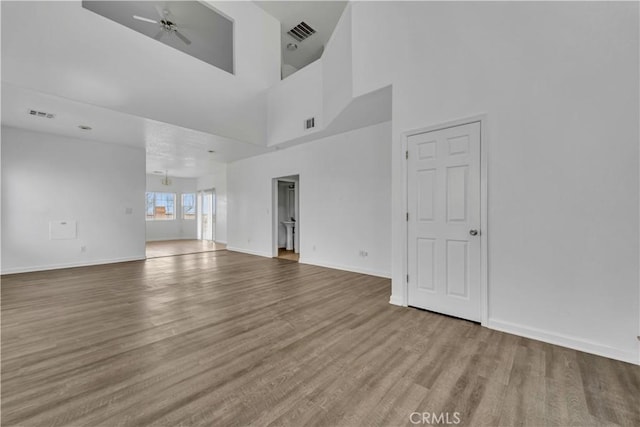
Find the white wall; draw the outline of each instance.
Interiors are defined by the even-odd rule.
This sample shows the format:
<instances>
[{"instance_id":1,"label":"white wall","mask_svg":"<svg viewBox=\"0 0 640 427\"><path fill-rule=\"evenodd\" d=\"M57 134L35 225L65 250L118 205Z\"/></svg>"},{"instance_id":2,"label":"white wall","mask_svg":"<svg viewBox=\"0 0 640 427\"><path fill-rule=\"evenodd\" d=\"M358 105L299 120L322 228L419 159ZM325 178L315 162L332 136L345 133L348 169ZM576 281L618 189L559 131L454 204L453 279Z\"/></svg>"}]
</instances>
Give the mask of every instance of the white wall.
<instances>
[{"instance_id":1,"label":"white wall","mask_svg":"<svg viewBox=\"0 0 640 427\"><path fill-rule=\"evenodd\" d=\"M227 244L227 165L222 163L216 163L212 165L213 173L197 178L197 191L204 190L215 189L216 201L216 213L215 236L215 242Z\"/></svg>"},{"instance_id":2,"label":"white wall","mask_svg":"<svg viewBox=\"0 0 640 427\"><path fill-rule=\"evenodd\" d=\"M299 70L295 67L289 64L282 64L282 72L281 70L282 79L285 79Z\"/></svg>"},{"instance_id":3,"label":"white wall","mask_svg":"<svg viewBox=\"0 0 640 427\"><path fill-rule=\"evenodd\" d=\"M322 110L323 106L322 95L323 91L322 78L322 60L317 60L270 88L267 94L268 102L267 115L268 123L267 127L268 145L272 145L307 134L317 132L322 126ZM304 120L315 117L315 129L304 130Z\"/></svg>"},{"instance_id":4,"label":"white wall","mask_svg":"<svg viewBox=\"0 0 640 427\"><path fill-rule=\"evenodd\" d=\"M176 219L172 220L162 220L146 221L146 241L170 240L183 239L196 239L196 229L197 223L195 219L181 219L182 209L181 194L186 193L195 193L197 187L195 178L181 178L169 177L171 185L162 185L163 176L146 174L146 191L151 192L164 192L176 194Z\"/></svg>"},{"instance_id":5,"label":"white wall","mask_svg":"<svg viewBox=\"0 0 640 427\"><path fill-rule=\"evenodd\" d=\"M405 297L404 272L405 221L402 200L404 176L401 132L482 113L488 116L489 228L489 326L500 329L628 361L639 363L639 272L638 79L638 3L544 2L491 3L423 2L357 2L352 5L355 95L393 83L393 270L392 301L398 303Z\"/></svg>"},{"instance_id":6,"label":"white wall","mask_svg":"<svg viewBox=\"0 0 640 427\"><path fill-rule=\"evenodd\" d=\"M235 76L248 84L254 84L264 88L270 87L281 80L281 61L280 22L255 4L248 1L205 1L215 9L234 21L234 51L235 67L234 72Z\"/></svg>"},{"instance_id":7,"label":"white wall","mask_svg":"<svg viewBox=\"0 0 640 427\"><path fill-rule=\"evenodd\" d=\"M141 149L56 136L6 127L2 127L2 274L140 259L145 258L144 211L145 171L145 150ZM49 240L49 222L53 220L77 220L77 238L70 240ZM127 214L127 208L131 208L131 213ZM86 252L80 251L84 245Z\"/></svg>"},{"instance_id":8,"label":"white wall","mask_svg":"<svg viewBox=\"0 0 640 427\"><path fill-rule=\"evenodd\" d=\"M347 5L326 47L322 57L322 75L323 91L322 95L324 123L328 125L349 103L352 99L352 29L351 6Z\"/></svg>"},{"instance_id":9,"label":"white wall","mask_svg":"<svg viewBox=\"0 0 640 427\"><path fill-rule=\"evenodd\" d=\"M228 168L229 214L229 249L271 257L273 244L272 179L278 177L299 175L299 215L298 222L301 262L363 272L388 277L390 273L390 205L391 201L390 122L325 138L303 145L231 163ZM369 252L367 257L359 256L360 249Z\"/></svg>"}]
</instances>

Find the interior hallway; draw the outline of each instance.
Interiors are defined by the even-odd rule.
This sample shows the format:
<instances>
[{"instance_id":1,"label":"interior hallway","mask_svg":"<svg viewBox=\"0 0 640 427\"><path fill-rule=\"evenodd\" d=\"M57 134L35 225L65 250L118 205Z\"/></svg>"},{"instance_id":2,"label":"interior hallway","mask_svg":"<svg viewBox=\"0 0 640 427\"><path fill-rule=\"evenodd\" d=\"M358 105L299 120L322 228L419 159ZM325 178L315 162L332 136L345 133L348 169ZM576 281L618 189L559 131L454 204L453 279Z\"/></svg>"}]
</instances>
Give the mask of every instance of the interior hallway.
<instances>
[{"instance_id":1,"label":"interior hallway","mask_svg":"<svg viewBox=\"0 0 640 427\"><path fill-rule=\"evenodd\" d=\"M188 254L205 252L209 252L226 249L226 245L207 240L183 239L185 240L171 240L146 242L146 258L153 258Z\"/></svg>"}]
</instances>

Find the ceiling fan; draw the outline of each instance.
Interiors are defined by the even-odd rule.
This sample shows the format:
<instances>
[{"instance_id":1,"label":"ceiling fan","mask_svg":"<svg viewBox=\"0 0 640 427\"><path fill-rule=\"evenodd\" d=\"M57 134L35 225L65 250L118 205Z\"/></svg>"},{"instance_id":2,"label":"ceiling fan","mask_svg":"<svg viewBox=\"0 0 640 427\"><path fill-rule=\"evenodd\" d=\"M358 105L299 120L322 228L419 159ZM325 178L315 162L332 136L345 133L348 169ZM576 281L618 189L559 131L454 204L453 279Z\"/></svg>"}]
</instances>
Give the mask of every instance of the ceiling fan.
<instances>
[{"instance_id":1,"label":"ceiling fan","mask_svg":"<svg viewBox=\"0 0 640 427\"><path fill-rule=\"evenodd\" d=\"M156 5L155 7L160 17L159 21L143 17L137 15L133 15L134 19L141 21L160 25L161 29L153 38L157 40L160 40L164 34L175 34L184 44L190 45L191 41L178 30L178 27L173 16L169 10Z\"/></svg>"}]
</instances>

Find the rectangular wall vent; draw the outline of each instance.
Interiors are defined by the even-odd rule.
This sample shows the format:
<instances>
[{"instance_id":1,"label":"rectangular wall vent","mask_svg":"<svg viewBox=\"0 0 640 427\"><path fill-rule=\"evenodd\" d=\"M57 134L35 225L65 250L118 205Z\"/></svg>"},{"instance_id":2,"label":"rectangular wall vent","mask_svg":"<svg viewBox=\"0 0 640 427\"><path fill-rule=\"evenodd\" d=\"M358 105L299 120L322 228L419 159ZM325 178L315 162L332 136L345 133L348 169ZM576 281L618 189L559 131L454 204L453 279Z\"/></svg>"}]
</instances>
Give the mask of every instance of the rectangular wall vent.
<instances>
[{"instance_id":1,"label":"rectangular wall vent","mask_svg":"<svg viewBox=\"0 0 640 427\"><path fill-rule=\"evenodd\" d=\"M312 118L306 119L304 125L304 129L306 130L311 129L315 127L315 119L313 116Z\"/></svg>"},{"instance_id":2,"label":"rectangular wall vent","mask_svg":"<svg viewBox=\"0 0 640 427\"><path fill-rule=\"evenodd\" d=\"M297 25L289 30L287 33L295 39L300 42L313 35L316 31L311 27L303 21Z\"/></svg>"},{"instance_id":3,"label":"rectangular wall vent","mask_svg":"<svg viewBox=\"0 0 640 427\"><path fill-rule=\"evenodd\" d=\"M38 117L52 119L56 116L54 114L30 109L28 114Z\"/></svg>"}]
</instances>

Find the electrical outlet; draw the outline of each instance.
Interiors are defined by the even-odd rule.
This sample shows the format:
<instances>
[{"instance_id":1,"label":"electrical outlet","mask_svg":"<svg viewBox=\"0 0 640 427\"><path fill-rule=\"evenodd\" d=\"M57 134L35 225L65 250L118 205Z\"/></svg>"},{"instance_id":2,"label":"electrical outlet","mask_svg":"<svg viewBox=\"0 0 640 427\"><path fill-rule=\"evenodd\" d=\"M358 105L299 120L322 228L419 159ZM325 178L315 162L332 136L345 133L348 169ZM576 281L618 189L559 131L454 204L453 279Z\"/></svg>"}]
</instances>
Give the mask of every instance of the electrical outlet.
<instances>
[{"instance_id":1,"label":"electrical outlet","mask_svg":"<svg viewBox=\"0 0 640 427\"><path fill-rule=\"evenodd\" d=\"M86 252L86 246L81 246L80 249L81 252Z\"/></svg>"},{"instance_id":2,"label":"electrical outlet","mask_svg":"<svg viewBox=\"0 0 640 427\"><path fill-rule=\"evenodd\" d=\"M126 207L125 210L125 214L129 215L132 214L133 210L131 207Z\"/></svg>"},{"instance_id":3,"label":"electrical outlet","mask_svg":"<svg viewBox=\"0 0 640 427\"><path fill-rule=\"evenodd\" d=\"M366 257L368 256L368 252L365 250L361 250L360 249L359 254L362 257Z\"/></svg>"}]
</instances>

